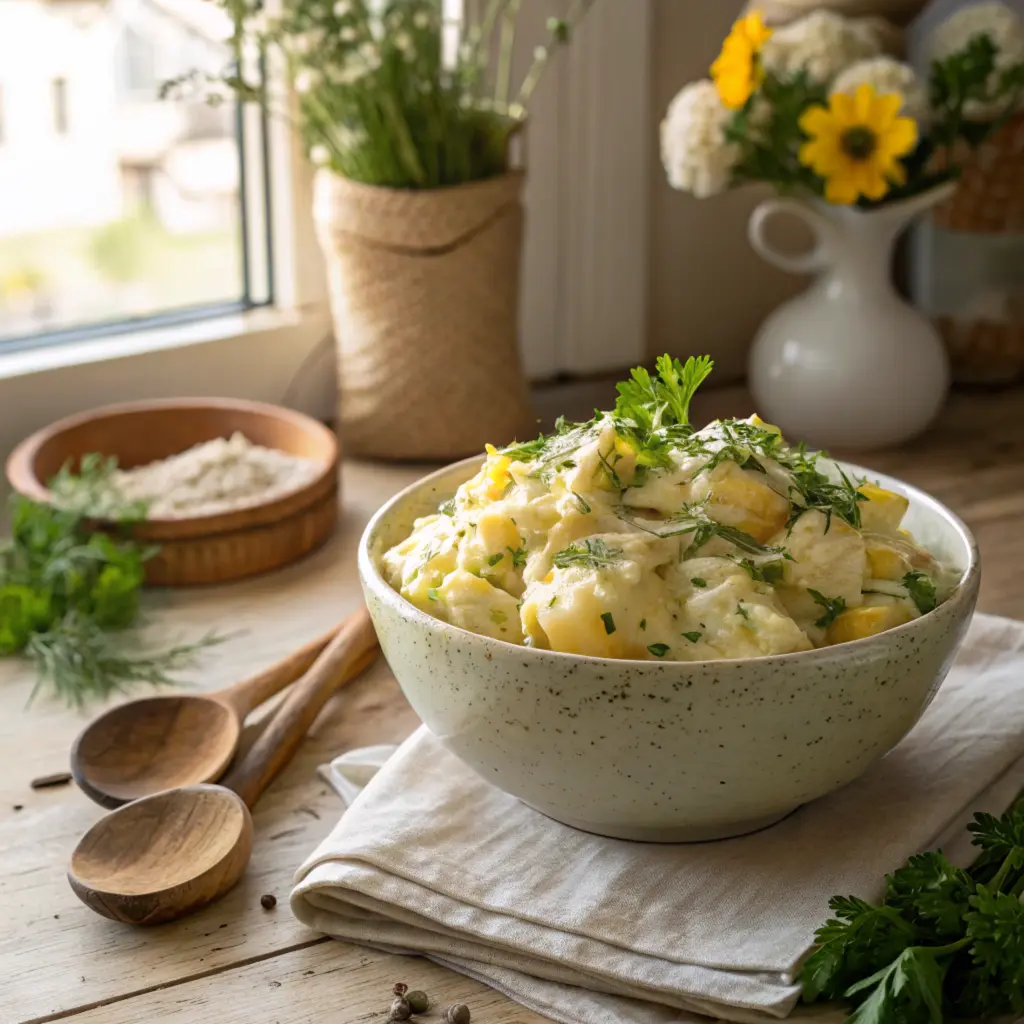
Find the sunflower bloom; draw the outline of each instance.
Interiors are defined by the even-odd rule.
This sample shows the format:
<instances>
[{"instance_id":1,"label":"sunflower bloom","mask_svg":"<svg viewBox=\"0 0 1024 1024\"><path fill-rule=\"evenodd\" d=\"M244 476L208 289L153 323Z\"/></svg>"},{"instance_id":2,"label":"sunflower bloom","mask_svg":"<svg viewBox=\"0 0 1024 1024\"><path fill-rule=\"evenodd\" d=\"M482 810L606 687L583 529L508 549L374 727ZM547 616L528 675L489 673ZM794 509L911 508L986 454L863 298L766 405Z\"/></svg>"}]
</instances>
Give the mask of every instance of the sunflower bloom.
<instances>
[{"instance_id":1,"label":"sunflower bloom","mask_svg":"<svg viewBox=\"0 0 1024 1024\"><path fill-rule=\"evenodd\" d=\"M918 139L917 123L911 118L899 116L904 97L897 93L879 95L870 84L862 84L852 93L835 93L829 96L829 107L817 105L806 110L800 118L800 127L809 138L799 151L799 161L825 180L825 196L830 203L852 205L862 196L873 201L883 198L892 186L905 184L906 172L899 160L913 149Z\"/></svg>"},{"instance_id":2,"label":"sunflower bloom","mask_svg":"<svg viewBox=\"0 0 1024 1024\"><path fill-rule=\"evenodd\" d=\"M772 34L772 30L766 27L760 13L755 11L737 20L723 44L720 54L711 67L710 71L723 104L730 110L740 110L763 80L764 74L759 57L762 47Z\"/></svg>"}]
</instances>

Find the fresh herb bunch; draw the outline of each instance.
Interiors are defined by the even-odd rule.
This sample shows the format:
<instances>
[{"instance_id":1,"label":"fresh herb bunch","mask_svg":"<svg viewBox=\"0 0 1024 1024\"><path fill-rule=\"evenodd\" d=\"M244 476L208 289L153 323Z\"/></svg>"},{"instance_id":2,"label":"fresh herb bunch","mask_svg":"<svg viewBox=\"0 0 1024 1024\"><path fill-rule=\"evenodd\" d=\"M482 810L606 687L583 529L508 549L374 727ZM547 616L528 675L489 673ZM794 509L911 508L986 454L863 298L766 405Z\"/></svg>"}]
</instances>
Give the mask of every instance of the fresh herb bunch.
<instances>
[{"instance_id":1,"label":"fresh herb bunch","mask_svg":"<svg viewBox=\"0 0 1024 1024\"><path fill-rule=\"evenodd\" d=\"M884 901L878 906L852 896L835 896L828 904L835 915L816 932L818 947L804 965L800 977L805 1001L846 1000L854 1005L848 1021L857 1024L940 1024L944 1019L993 1017L1024 1014L1024 800L1000 817L978 813L968 828L983 853L968 871L954 866L938 851L911 857L906 865L887 877Z\"/></svg>"},{"instance_id":2,"label":"fresh herb bunch","mask_svg":"<svg viewBox=\"0 0 1024 1024\"><path fill-rule=\"evenodd\" d=\"M104 698L134 682L171 683L170 673L187 666L197 650L218 641L210 635L196 644L173 647L157 654L130 655L111 637L136 623L146 563L158 550L125 537L87 528L87 517L99 514L126 527L145 518L145 505L118 500L110 482L117 463L94 454L82 458L80 473L74 474L67 465L51 482L57 505L40 504L18 495L11 500L11 539L0 551L0 656L26 654L35 664L38 675L32 698L46 681L67 704L79 706L94 698Z\"/></svg>"},{"instance_id":3,"label":"fresh herb bunch","mask_svg":"<svg viewBox=\"0 0 1024 1024\"><path fill-rule=\"evenodd\" d=\"M470 5L459 23L445 19L441 0L282 0L277 17L267 17L262 0L216 0L231 18L233 63L218 77L196 71L164 83L163 95L187 96L198 90L211 102L223 102L226 92L295 121L313 160L346 178L372 185L408 189L440 188L488 178L508 170L510 138L522 127L533 91L556 52L570 41L573 31L595 0L572 0L565 18L549 18L545 41L534 49L532 65L517 88L511 82L517 22L522 0L484 0ZM275 103L258 72L263 55L283 55L296 95L294 116Z\"/></svg>"}]
</instances>

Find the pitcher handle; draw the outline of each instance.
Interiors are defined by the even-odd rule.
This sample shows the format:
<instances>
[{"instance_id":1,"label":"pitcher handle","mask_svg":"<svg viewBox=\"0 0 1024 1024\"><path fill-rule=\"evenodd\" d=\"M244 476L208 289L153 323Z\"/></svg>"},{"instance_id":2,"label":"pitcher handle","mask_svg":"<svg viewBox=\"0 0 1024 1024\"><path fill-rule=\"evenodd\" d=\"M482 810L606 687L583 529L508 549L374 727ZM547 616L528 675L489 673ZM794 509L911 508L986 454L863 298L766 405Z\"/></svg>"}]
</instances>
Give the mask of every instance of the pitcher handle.
<instances>
[{"instance_id":1,"label":"pitcher handle","mask_svg":"<svg viewBox=\"0 0 1024 1024\"><path fill-rule=\"evenodd\" d=\"M748 224L748 236L751 246L763 259L785 271L798 274L815 273L829 264L829 242L833 233L832 224L799 201L785 198L773 198L762 202L753 211ZM815 237L814 245L806 252L792 255L779 251L768 242L765 233L766 223L773 215L789 213L805 223L812 231Z\"/></svg>"}]
</instances>

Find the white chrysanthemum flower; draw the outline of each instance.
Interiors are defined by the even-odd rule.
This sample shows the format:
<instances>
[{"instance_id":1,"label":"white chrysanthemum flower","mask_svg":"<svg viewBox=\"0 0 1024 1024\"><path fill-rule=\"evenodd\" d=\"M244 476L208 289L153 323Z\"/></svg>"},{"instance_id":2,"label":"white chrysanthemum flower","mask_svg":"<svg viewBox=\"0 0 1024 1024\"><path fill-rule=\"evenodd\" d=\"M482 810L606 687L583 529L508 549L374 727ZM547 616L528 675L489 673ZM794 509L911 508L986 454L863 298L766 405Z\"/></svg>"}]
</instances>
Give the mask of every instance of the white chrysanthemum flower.
<instances>
[{"instance_id":1,"label":"white chrysanthemum flower","mask_svg":"<svg viewBox=\"0 0 1024 1024\"><path fill-rule=\"evenodd\" d=\"M813 82L827 84L842 70L857 61L880 55L882 51L882 44L876 33L863 23L847 19L831 11L819 10L775 30L762 49L761 57L765 69L781 77L790 76L805 68Z\"/></svg>"},{"instance_id":2,"label":"white chrysanthemum flower","mask_svg":"<svg viewBox=\"0 0 1024 1024\"><path fill-rule=\"evenodd\" d=\"M330 151L327 146L320 144L316 144L310 148L310 159L316 166L325 166L330 162L331 158Z\"/></svg>"},{"instance_id":3,"label":"white chrysanthemum flower","mask_svg":"<svg viewBox=\"0 0 1024 1024\"><path fill-rule=\"evenodd\" d=\"M725 141L724 130L732 115L722 103L714 83L707 79L689 84L674 98L661 125L661 156L669 182L675 188L703 198L722 192L729 186L733 169L739 156L738 145Z\"/></svg>"},{"instance_id":4,"label":"white chrysanthemum flower","mask_svg":"<svg viewBox=\"0 0 1024 1024\"><path fill-rule=\"evenodd\" d=\"M901 95L903 102L900 113L915 120L923 128L928 124L930 113L928 91L926 83L911 66L888 56L881 56L855 62L837 75L830 89L831 93L854 93L861 84L870 84L879 95L897 93Z\"/></svg>"},{"instance_id":5,"label":"white chrysanthemum flower","mask_svg":"<svg viewBox=\"0 0 1024 1024\"><path fill-rule=\"evenodd\" d=\"M925 53L929 63L942 60L965 49L973 38L980 35L987 35L998 48L995 58L995 69L988 84L990 93L996 90L1002 71L1024 61L1024 21L1012 10L1000 2L984 2L963 8L935 27L925 40ZM965 106L966 117L981 121L993 119L1005 110L1006 97L992 103L971 100Z\"/></svg>"},{"instance_id":6,"label":"white chrysanthemum flower","mask_svg":"<svg viewBox=\"0 0 1024 1024\"><path fill-rule=\"evenodd\" d=\"M320 80L320 75L312 69L306 68L302 68L296 74L294 80L294 87L296 92L300 94L307 94L319 84Z\"/></svg>"}]
</instances>

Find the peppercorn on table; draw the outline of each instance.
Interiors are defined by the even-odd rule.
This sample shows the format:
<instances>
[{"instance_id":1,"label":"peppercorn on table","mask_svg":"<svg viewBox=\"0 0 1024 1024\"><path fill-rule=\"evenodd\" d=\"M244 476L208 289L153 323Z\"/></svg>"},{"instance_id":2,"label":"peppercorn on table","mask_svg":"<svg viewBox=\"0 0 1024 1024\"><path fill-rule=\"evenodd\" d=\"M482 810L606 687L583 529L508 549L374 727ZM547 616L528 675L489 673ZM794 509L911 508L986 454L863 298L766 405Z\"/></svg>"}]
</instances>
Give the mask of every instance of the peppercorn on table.
<instances>
[{"instance_id":1,"label":"peppercorn on table","mask_svg":"<svg viewBox=\"0 0 1024 1024\"><path fill-rule=\"evenodd\" d=\"M89 717L46 702L25 708L33 677L20 661L0 660L0 887L5 925L0 930L0 1024L66 1020L81 1024L120 1024L158 1020L181 1024L330 1021L339 1024L385 1018L396 981L427 992L436 1005L464 1001L480 1024L533 1024L543 1019L476 983L419 959L406 959L335 942L307 931L292 918L286 899L295 868L332 828L342 804L316 774L317 766L349 748L401 740L418 724L383 662L336 696L318 720L301 752L256 807L254 857L241 883L224 899L189 919L150 929L134 929L99 918L76 900L65 878L67 860L78 838L104 813L71 784L31 789L31 780L66 770L70 743ZM355 608L361 599L355 569L355 545L366 519L388 496L422 474L426 469L350 463L343 473L343 512L338 534L327 547L301 563L254 581L229 586L154 594L150 600L161 636L189 637L215 626L236 635L206 655L193 681L198 688L212 689L243 678L317 635ZM1024 619L1024 390L956 396L931 434L903 449L849 458L929 490L961 514L978 535L985 567L980 610ZM542 393L539 401L552 412L585 413L611 398L611 382ZM750 399L739 389L726 389L698 397L694 419L751 413Z\"/></svg>"}]
</instances>

